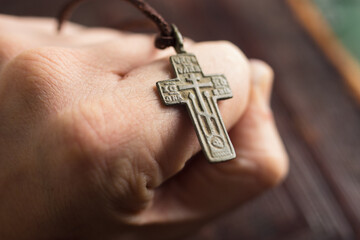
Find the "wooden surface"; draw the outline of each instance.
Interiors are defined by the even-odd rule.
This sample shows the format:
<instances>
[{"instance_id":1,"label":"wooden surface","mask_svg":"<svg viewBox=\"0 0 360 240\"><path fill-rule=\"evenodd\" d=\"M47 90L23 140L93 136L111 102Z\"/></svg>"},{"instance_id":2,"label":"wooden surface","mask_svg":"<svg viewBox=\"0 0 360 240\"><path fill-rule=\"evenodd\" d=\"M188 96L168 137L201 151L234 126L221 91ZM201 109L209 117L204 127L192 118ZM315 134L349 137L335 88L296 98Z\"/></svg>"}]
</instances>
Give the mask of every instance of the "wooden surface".
<instances>
[{"instance_id":1,"label":"wooden surface","mask_svg":"<svg viewBox=\"0 0 360 240\"><path fill-rule=\"evenodd\" d=\"M351 92L360 104L360 44L360 28L350 29L360 21L360 1L350 1L346 5L336 0L286 0L300 22L322 50L329 60L343 77Z\"/></svg>"},{"instance_id":2,"label":"wooden surface","mask_svg":"<svg viewBox=\"0 0 360 240\"><path fill-rule=\"evenodd\" d=\"M233 212L206 227L187 240L234 240L241 239L268 240L272 239L301 240L315 240L360 239L360 110L344 85L341 78L297 22L283 1L245 0L174 0L170 1L152 0L151 2L172 22L176 22L183 34L196 40L210 40L227 39L237 44L248 56L263 59L270 63L275 70L276 76L273 104L277 122L291 158L291 169L289 177L283 185L244 207ZM74 19L85 24L116 26L126 18L137 19L142 17L115 0L109 1L92 1L81 9ZM33 15L54 15L62 0L0 0L0 12Z\"/></svg>"}]
</instances>

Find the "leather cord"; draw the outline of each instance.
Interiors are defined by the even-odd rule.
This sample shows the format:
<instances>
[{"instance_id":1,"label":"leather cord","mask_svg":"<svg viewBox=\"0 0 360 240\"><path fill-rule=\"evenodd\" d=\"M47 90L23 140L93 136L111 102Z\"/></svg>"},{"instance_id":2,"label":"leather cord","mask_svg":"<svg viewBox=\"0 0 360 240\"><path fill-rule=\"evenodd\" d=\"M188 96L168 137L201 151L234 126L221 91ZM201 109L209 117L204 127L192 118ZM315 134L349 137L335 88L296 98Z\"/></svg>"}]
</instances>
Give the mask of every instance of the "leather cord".
<instances>
[{"instance_id":1,"label":"leather cord","mask_svg":"<svg viewBox=\"0 0 360 240\"><path fill-rule=\"evenodd\" d=\"M155 46L160 49L164 49L171 46L175 47L176 43L176 39L175 38L173 29L171 25L152 7L148 3L143 0L126 0L140 10L144 15L155 23L160 32L160 33L156 38L155 42ZM74 10L83 2L88 0L72 0L67 3L64 6L60 11L57 17L58 27L58 31L60 32L65 21L67 21L71 16Z\"/></svg>"}]
</instances>

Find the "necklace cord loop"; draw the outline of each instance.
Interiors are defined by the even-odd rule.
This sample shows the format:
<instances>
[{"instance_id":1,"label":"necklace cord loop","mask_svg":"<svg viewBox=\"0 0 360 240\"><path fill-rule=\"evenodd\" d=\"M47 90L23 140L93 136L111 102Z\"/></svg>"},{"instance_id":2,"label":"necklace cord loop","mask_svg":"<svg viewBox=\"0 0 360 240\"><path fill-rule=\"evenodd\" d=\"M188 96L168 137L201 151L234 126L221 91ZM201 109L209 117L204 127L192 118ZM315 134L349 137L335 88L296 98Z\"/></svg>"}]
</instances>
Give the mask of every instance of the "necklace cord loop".
<instances>
[{"instance_id":1,"label":"necklace cord loop","mask_svg":"<svg viewBox=\"0 0 360 240\"><path fill-rule=\"evenodd\" d=\"M138 9L147 17L155 23L160 32L160 33L156 38L155 42L155 46L160 49L164 49L168 47L172 46L176 49L177 41L177 35L174 31L173 26L168 23L155 9L143 0L125 0L134 5ZM72 0L65 4L64 6L60 11L57 17L58 28L57 28L60 33L64 23L70 18L74 10L83 2L88 0Z\"/></svg>"},{"instance_id":2,"label":"necklace cord loop","mask_svg":"<svg viewBox=\"0 0 360 240\"><path fill-rule=\"evenodd\" d=\"M177 53L177 54L181 54L186 53L185 49L184 48L183 36L182 35L176 26L173 24L172 26L174 39L175 41L174 45L173 45Z\"/></svg>"}]
</instances>

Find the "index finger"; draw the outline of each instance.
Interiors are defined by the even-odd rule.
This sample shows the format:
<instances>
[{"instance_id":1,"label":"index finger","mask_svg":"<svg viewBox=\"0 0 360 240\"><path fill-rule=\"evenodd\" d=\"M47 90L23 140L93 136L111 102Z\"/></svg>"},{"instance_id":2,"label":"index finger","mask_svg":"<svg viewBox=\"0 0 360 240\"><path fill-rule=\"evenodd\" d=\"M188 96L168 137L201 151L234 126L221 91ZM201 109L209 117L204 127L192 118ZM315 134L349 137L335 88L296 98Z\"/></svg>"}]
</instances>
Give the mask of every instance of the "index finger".
<instances>
[{"instance_id":1,"label":"index finger","mask_svg":"<svg viewBox=\"0 0 360 240\"><path fill-rule=\"evenodd\" d=\"M9 61L24 51L36 48L45 47L58 47L84 50L92 55L97 60L106 58L104 62L112 63L116 62L123 62L136 59L139 63L143 59L153 58L157 56L157 52L154 46L154 37L149 35L125 33L120 31L102 28L89 28L79 25L71 23L66 23L61 33L56 32L56 23L55 19L26 17L19 17L4 15L0 15L0 68ZM124 70L129 70L132 68L128 68Z\"/></svg>"},{"instance_id":2,"label":"index finger","mask_svg":"<svg viewBox=\"0 0 360 240\"><path fill-rule=\"evenodd\" d=\"M157 81L175 78L173 77L168 57L138 68L130 72L126 78L119 83L118 94L118 104L121 104L122 111L126 109L123 115L129 122L126 128L126 134L132 129L130 140L126 144L126 148L140 154L138 164L142 164L146 165L155 160L159 167L161 177L158 182L150 185L155 186L171 177L182 169L186 162L200 150L200 145L195 133L194 127L184 106L174 106L168 107L164 106L160 99L154 86ZM233 98L226 101L222 101L218 103L226 127L229 129L236 123L241 116L246 106L249 92L249 68L247 59L238 48L231 44L225 42L195 44L188 50L194 53L198 58L200 64L205 75L217 74L222 73L227 77L230 86L233 92ZM123 138L125 134L118 133L118 136ZM142 149L142 152L134 149Z\"/></svg>"}]
</instances>

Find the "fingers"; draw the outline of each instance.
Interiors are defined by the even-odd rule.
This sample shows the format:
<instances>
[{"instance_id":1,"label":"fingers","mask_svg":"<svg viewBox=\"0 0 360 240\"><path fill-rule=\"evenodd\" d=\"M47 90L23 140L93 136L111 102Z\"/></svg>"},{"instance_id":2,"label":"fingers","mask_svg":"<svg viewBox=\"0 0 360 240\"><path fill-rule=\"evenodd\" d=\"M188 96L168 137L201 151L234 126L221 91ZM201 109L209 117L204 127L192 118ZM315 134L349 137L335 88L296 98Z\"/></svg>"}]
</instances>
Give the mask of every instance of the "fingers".
<instances>
[{"instance_id":1,"label":"fingers","mask_svg":"<svg viewBox=\"0 0 360 240\"><path fill-rule=\"evenodd\" d=\"M237 147L239 155L243 163L247 159L258 166L256 174L265 185L273 186L280 182L286 174L288 167L288 158L281 139L278 133L277 129L270 107L270 99L273 77L273 72L268 65L258 60L252 60L251 65L253 80L253 87L251 93L250 103L244 116L236 127L232 131L231 133L237 141L238 147Z\"/></svg>"},{"instance_id":2,"label":"fingers","mask_svg":"<svg viewBox=\"0 0 360 240\"><path fill-rule=\"evenodd\" d=\"M262 61L257 59L253 59L249 61L251 62L250 66L252 74L252 84L257 86L261 92L264 99L268 104L270 101L272 91L273 83L274 73L271 67Z\"/></svg>"},{"instance_id":3,"label":"fingers","mask_svg":"<svg viewBox=\"0 0 360 240\"><path fill-rule=\"evenodd\" d=\"M56 47L67 48L73 52L77 50L77 54L79 59L90 64L96 62L98 67L104 70L124 74L136 67L155 59L158 53L154 46L154 36L138 34L123 33L115 30L99 28L86 28L69 22L60 34L56 32L56 24L54 19L36 18L26 18L0 15L0 67L24 51L31 49L45 47Z\"/></svg>"},{"instance_id":4,"label":"fingers","mask_svg":"<svg viewBox=\"0 0 360 240\"><path fill-rule=\"evenodd\" d=\"M48 34L48 35L56 33L56 21L55 19L35 17L22 17L14 16L10 15L0 14L0 30L7 32L24 32L30 34L35 32L43 34ZM75 33L83 28L79 25L71 23L68 23L68 25L64 31L68 34Z\"/></svg>"},{"instance_id":5,"label":"fingers","mask_svg":"<svg viewBox=\"0 0 360 240\"><path fill-rule=\"evenodd\" d=\"M82 61L87 62L97 63L95 66L107 72L111 72L117 74L122 78L129 72L134 69L143 65L148 64L158 58L159 58L159 50L154 47L154 37L149 35L139 34L119 33L115 36L106 40L91 44L88 43L83 45L79 50L79 55L82 59ZM90 35L94 34L96 36L104 36L100 33L104 30L92 30Z\"/></svg>"},{"instance_id":6,"label":"fingers","mask_svg":"<svg viewBox=\"0 0 360 240\"><path fill-rule=\"evenodd\" d=\"M21 53L26 50L43 46L52 46L59 45L59 41L55 41L57 35L53 27L54 21L48 19L32 18L26 18L3 15L0 15L0 70L7 63L15 57ZM70 32L74 29L71 26L68 31Z\"/></svg>"},{"instance_id":7,"label":"fingers","mask_svg":"<svg viewBox=\"0 0 360 240\"><path fill-rule=\"evenodd\" d=\"M237 158L228 162L217 164L209 164L201 154L197 155L188 165L185 169L158 189L156 194L160 196L158 206L154 206L155 217L164 218L158 208L166 206L167 211L166 221L171 221L173 216L181 215L185 219L210 218L242 204L267 189L279 183L285 177L288 167L287 156L277 131L269 106L267 98L270 94L273 71L266 65L258 61L251 61L252 86L249 105L243 116L231 130L230 135L236 150ZM160 221L158 218L153 221Z\"/></svg>"},{"instance_id":8,"label":"fingers","mask_svg":"<svg viewBox=\"0 0 360 240\"><path fill-rule=\"evenodd\" d=\"M60 45L59 43L70 36L74 36L83 28L78 25L74 24L70 24L61 37L57 34L55 24L55 20L51 19L43 18L20 17L5 15L0 14L0 29L1 49L3 49L7 46L3 44L5 43L12 46L17 47L17 51L12 56L13 58L17 54L27 49L43 46ZM67 37L63 36L66 35Z\"/></svg>"},{"instance_id":9,"label":"fingers","mask_svg":"<svg viewBox=\"0 0 360 240\"><path fill-rule=\"evenodd\" d=\"M155 187L181 170L186 162L190 158L200 151L200 146L190 119L185 106L164 106L159 97L155 84L158 81L174 78L168 58L167 58L139 68L129 73L126 79L118 83L116 94L118 103L127 112L121 115L126 116L127 120L130 124L126 129L133 129L131 136L131 140L127 142L126 148L134 150L142 160L139 164L146 164L153 158L159 167L159 171L161 176L157 182L150 186ZM229 43L221 42L216 43L206 43L196 44L187 50L196 54L206 76L218 73L224 73L228 80L233 91L234 98L225 101L220 101L219 104L226 127L230 128L238 121L244 110L248 100L249 82L249 71L248 62L243 54L235 47ZM119 133L116 135L124 137L124 133ZM138 150L144 148L144 153Z\"/></svg>"},{"instance_id":10,"label":"fingers","mask_svg":"<svg viewBox=\"0 0 360 240\"><path fill-rule=\"evenodd\" d=\"M135 68L172 54L174 54L174 50L170 48L160 51L154 47L155 36L151 35L127 33L115 30L103 28L88 28L72 23L67 23L61 33L56 32L56 23L54 19L23 17L17 17L4 15L0 15L0 69L11 60L23 52L32 49L46 48L53 47L60 48L64 51L68 50L72 55L76 56L76 60L106 73L113 73L122 77ZM192 45L192 41L186 38L185 45L187 48Z\"/></svg>"}]
</instances>

